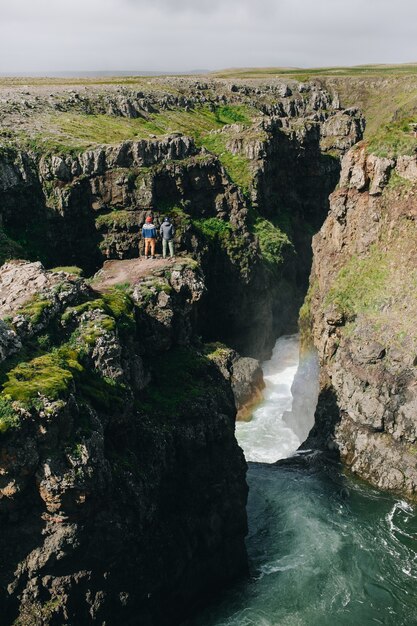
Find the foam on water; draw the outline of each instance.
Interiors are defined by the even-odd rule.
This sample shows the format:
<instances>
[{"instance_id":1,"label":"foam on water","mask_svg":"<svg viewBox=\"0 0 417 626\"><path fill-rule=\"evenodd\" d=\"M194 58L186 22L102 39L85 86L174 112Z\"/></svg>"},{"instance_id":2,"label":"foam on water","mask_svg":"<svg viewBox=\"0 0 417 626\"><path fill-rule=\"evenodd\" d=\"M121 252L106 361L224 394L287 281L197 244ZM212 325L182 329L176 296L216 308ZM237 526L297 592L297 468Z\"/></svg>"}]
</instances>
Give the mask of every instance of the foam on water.
<instances>
[{"instance_id":1,"label":"foam on water","mask_svg":"<svg viewBox=\"0 0 417 626\"><path fill-rule=\"evenodd\" d=\"M278 340L271 359L263 366L266 385L264 402L255 412L251 422L237 424L237 436L248 460L262 463L249 463L248 479L249 489L248 513L249 531L247 542L251 576L234 587L221 599L190 622L188 626L342 626L382 624L386 626L417 626L417 519L415 506L341 475L339 465L320 461L320 453L304 451L299 461L281 466L270 464L281 458L292 455L311 427L317 395L318 370L315 358L302 362L296 375L298 359L298 337L285 337Z\"/></svg>"},{"instance_id":2,"label":"foam on water","mask_svg":"<svg viewBox=\"0 0 417 626\"><path fill-rule=\"evenodd\" d=\"M305 439L314 422L314 412L317 401L318 389L318 373L317 360L314 355L306 355L301 364L299 360L299 344L297 335L280 337L276 343L270 360L265 362L262 367L265 381L264 398L262 404L254 411L251 421L236 423L236 437L245 454L246 460L255 462L273 463L280 459L290 457ZM292 390L296 392L293 397Z\"/></svg>"}]
</instances>

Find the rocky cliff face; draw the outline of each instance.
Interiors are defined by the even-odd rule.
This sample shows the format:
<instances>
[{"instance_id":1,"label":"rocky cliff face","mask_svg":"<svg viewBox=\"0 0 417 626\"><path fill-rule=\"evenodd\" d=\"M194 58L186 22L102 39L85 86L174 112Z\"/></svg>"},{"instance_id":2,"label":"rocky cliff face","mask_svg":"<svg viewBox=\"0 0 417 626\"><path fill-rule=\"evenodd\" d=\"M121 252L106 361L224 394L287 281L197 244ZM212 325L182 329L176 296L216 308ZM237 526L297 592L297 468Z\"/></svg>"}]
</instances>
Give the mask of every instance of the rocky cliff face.
<instances>
[{"instance_id":1,"label":"rocky cliff face","mask_svg":"<svg viewBox=\"0 0 417 626\"><path fill-rule=\"evenodd\" d=\"M8 621L22 624L140 623L151 626L175 623L218 589L246 571L245 462L234 438L234 416L259 396L262 383L258 365L250 356L267 357L277 335L293 328L307 280L310 261L310 239L328 208L327 196L337 182L341 155L362 136L363 120L356 110L345 110L315 83L174 82L148 93L125 90L57 91L49 95L9 93L0 104L4 125L0 149L0 260L25 257L33 263L10 262L1 269L0 382L0 514L2 518L1 608ZM157 225L163 213L174 220L179 264L159 269L111 289L77 277L77 267L45 271L42 266L77 265L90 275L107 260L136 258L141 244L140 225L151 212Z\"/></svg>"},{"instance_id":2,"label":"rocky cliff face","mask_svg":"<svg viewBox=\"0 0 417 626\"><path fill-rule=\"evenodd\" d=\"M329 216L319 233L313 238L314 260L309 293L302 312L302 322L308 330L308 322L312 320L313 340L319 351L322 369L322 391L318 409L316 425L309 439L332 449L338 449L345 464L353 471L381 488L394 490L415 498L417 494L417 467L416 370L417 338L414 326L416 311L416 204L415 199L417 179L416 157L381 158L367 154L364 146L358 145L343 158L340 186L331 196Z\"/></svg>"},{"instance_id":3,"label":"rocky cliff face","mask_svg":"<svg viewBox=\"0 0 417 626\"><path fill-rule=\"evenodd\" d=\"M153 90L146 94L129 91L56 92L47 97L26 93L23 99L11 94L2 103L5 126L11 126L0 157L0 252L4 259L24 253L31 259L39 259L49 267L76 264L91 274L107 259L136 258L141 244L140 227L150 212L158 225L162 214L169 214L177 227L177 249L194 253L202 265L207 287L200 333L209 340L223 340L242 353L261 358L268 356L274 336L293 329L306 285L311 260L310 245L311 235L321 223L328 208L328 195L337 182L340 156L361 137L364 122L357 110L340 110L340 104L316 84L239 82L211 82L179 81L187 98ZM110 139L123 133L142 134L145 138L98 146L94 133L101 137L104 128ZM61 144L71 131L81 145L90 131L90 148ZM18 117L25 140L12 135ZM171 127L184 129L183 133L163 133ZM126 120L135 120L135 128L124 126ZM48 126L54 128L54 134L45 139Z\"/></svg>"},{"instance_id":4,"label":"rocky cliff face","mask_svg":"<svg viewBox=\"0 0 417 626\"><path fill-rule=\"evenodd\" d=\"M238 400L251 391L244 376L249 364L220 346L203 346L194 334L195 309L205 289L200 272L183 262L142 280L132 289L95 292L84 280L68 274L46 272L39 263L16 262L4 265L0 273L2 322L0 328L0 364L3 388L0 398L0 513L2 530L0 544L2 559L0 602L3 623L23 624L87 624L92 623L173 624L247 569L244 539L246 532L246 463L234 437L235 403L230 384L231 375Z\"/></svg>"}]
</instances>

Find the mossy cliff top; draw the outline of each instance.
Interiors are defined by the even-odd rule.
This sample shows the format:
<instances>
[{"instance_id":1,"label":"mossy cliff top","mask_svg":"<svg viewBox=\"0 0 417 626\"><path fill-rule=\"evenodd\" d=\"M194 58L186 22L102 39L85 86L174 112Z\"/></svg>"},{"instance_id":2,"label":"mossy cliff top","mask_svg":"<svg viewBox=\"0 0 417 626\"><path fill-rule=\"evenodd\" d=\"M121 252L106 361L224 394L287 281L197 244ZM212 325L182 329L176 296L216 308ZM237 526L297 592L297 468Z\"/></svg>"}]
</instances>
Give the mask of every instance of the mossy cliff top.
<instances>
[{"instance_id":1,"label":"mossy cliff top","mask_svg":"<svg viewBox=\"0 0 417 626\"><path fill-rule=\"evenodd\" d=\"M197 301L202 289L196 262L186 259L166 266L166 270L143 276L131 285L127 282L106 288L102 293L92 290L86 282L71 271L47 272L38 264L20 262L3 266L1 271L5 278L4 294L7 301L3 306L3 320L1 324L2 349L0 366L1 402L0 428L2 432L21 425L26 411L34 413L44 410L45 404L56 401L67 401L70 394L81 395L96 408L116 411L123 398L131 399L134 388L125 384L120 350L114 347L115 342L130 343L144 334L139 319L150 329L150 318L158 313L158 307L162 305L169 314L165 331L155 338L155 352L168 349L172 342L170 326L176 314L176 307L181 309L183 288ZM20 280L23 285L34 285L33 294L28 288L22 293L18 286ZM102 364L99 352L106 352L106 343L109 354ZM39 292L36 288L36 283L45 285ZM160 302L160 294L164 294L165 300Z\"/></svg>"},{"instance_id":2,"label":"mossy cliff top","mask_svg":"<svg viewBox=\"0 0 417 626\"><path fill-rule=\"evenodd\" d=\"M384 64L347 67L299 68L250 68L237 70L233 69L214 73L216 77L232 80L261 80L274 79L295 80L303 82L314 81L338 96L342 107L358 107L363 113L366 120L365 138L369 152L381 156L393 157L403 154L411 155L415 153L417 143L410 125L417 122L417 63L407 64Z\"/></svg>"},{"instance_id":3,"label":"mossy cliff top","mask_svg":"<svg viewBox=\"0 0 417 626\"><path fill-rule=\"evenodd\" d=\"M27 101L24 116L37 121L30 126L20 119L23 132L20 139L32 137L33 146L45 149L84 146L93 143L107 143L130 138L175 131L197 134L219 128L222 121L221 108L226 107L225 123L240 122L274 102L275 93L280 97L287 85L296 92L296 84L311 85L329 90L339 100L342 107L356 107L362 111L368 121L365 136L371 152L383 156L411 153L415 145L410 139L410 124L416 121L417 88L416 84L417 64L399 65L368 65L352 67L308 68L253 68L225 70L196 78L175 77L145 78L136 77L96 79L0 79L0 89L10 103L15 99L20 107L22 99ZM197 101L202 108L197 115L179 115L174 110L161 112L143 111L138 119L122 124L101 117L72 115L62 116L58 109L68 109L68 101L79 112L92 112L96 105L90 103L89 92L104 110L110 93L121 101L126 93L134 88L142 100L152 97L152 106L163 97L168 108L182 101L182 106L193 107ZM46 98L46 93L53 96L51 110L55 109L55 114L45 114L45 107L32 100L35 93L38 101ZM8 108L6 104L4 140L13 129L13 124L7 129ZM218 106L218 99L228 103L219 107L220 115L211 115L213 105ZM244 106L239 112L227 110L230 105L234 107ZM201 96L210 103L208 111ZM129 115L129 109L125 107L124 114Z\"/></svg>"},{"instance_id":4,"label":"mossy cliff top","mask_svg":"<svg viewBox=\"0 0 417 626\"><path fill-rule=\"evenodd\" d=\"M301 112L312 114L319 109L324 119L331 114L332 103L314 82L300 86L298 82L271 78L265 81L232 82L209 77L205 80L181 78L138 80L136 89L121 81L119 85L86 83L82 88L75 81L71 88L52 79L50 89L36 81L28 81L24 87L19 87L19 80L12 87L7 80L0 81L2 124L1 143L4 149L9 145L27 146L36 152L72 153L98 145L163 136L168 133L179 132L193 137L204 145L206 135L229 125L251 126L256 119L264 119L271 115L295 117Z\"/></svg>"},{"instance_id":5,"label":"mossy cliff top","mask_svg":"<svg viewBox=\"0 0 417 626\"><path fill-rule=\"evenodd\" d=\"M283 79L260 81L199 80L194 79L173 79L138 88L109 85L48 89L44 86L6 87L0 107L4 126L0 164L1 229L4 241L1 260L25 254L30 260L40 260L48 267L77 265L89 277L107 261L136 259L143 248L141 226L151 212L158 227L163 215L169 215L176 226L175 252L192 256L202 265L207 281L206 319L203 332L208 340L230 340L234 348L256 357L268 356L272 336L292 326L306 278L310 249L310 238L327 209L327 193L335 186L342 154L361 137L363 121L358 111L340 109L337 99L315 82L303 83ZM255 302L267 301L261 312ZM239 331L250 326L250 336ZM278 292L286 302L280 307ZM243 306L232 305L236 298Z\"/></svg>"}]
</instances>

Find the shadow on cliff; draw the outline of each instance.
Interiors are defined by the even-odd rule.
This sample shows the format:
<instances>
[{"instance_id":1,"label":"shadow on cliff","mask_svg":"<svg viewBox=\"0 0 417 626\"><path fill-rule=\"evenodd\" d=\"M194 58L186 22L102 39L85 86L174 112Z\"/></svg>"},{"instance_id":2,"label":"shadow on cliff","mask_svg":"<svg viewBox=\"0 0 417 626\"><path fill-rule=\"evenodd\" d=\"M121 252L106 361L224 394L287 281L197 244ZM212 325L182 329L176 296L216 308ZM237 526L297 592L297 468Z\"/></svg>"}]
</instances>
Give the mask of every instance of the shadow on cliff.
<instances>
[{"instance_id":1,"label":"shadow on cliff","mask_svg":"<svg viewBox=\"0 0 417 626\"><path fill-rule=\"evenodd\" d=\"M103 263L103 257L99 250L100 235L96 229L94 215L90 205L88 181L81 181L71 194L68 208L62 210L57 207L48 206L44 192L39 180L34 177L26 183L0 194L1 226L10 238L20 244L29 260L39 260L47 267L66 265L77 265L89 274L93 273Z\"/></svg>"},{"instance_id":2,"label":"shadow on cliff","mask_svg":"<svg viewBox=\"0 0 417 626\"><path fill-rule=\"evenodd\" d=\"M341 419L340 412L337 402L336 393L332 387L326 387L320 392L315 413L314 424L305 442L300 446L299 450L316 450L324 452L328 455L337 460L339 459L339 453L335 439L335 430Z\"/></svg>"},{"instance_id":3,"label":"shadow on cliff","mask_svg":"<svg viewBox=\"0 0 417 626\"><path fill-rule=\"evenodd\" d=\"M0 574L0 612L2 624L12 624L17 617L20 601L18 595L25 587L27 583L27 572L23 566L19 574L19 565L23 563L30 553L38 548L43 542L43 537L47 523L42 519L43 503L36 489L27 488L26 497L23 508L3 501L3 506L0 510L0 521L1 525L0 542L1 565ZM12 584L13 590L8 586Z\"/></svg>"},{"instance_id":4,"label":"shadow on cliff","mask_svg":"<svg viewBox=\"0 0 417 626\"><path fill-rule=\"evenodd\" d=\"M313 235L320 229L329 211L329 196L334 190L340 178L340 159L323 153L320 146L320 130L316 125L312 125L301 139L295 132L288 133L276 128L274 138L271 142L265 166L258 178L257 185L257 203L259 212L266 217L275 220L277 224L289 237L293 243L297 254L295 281L304 294L307 290L312 261L311 239Z\"/></svg>"}]
</instances>

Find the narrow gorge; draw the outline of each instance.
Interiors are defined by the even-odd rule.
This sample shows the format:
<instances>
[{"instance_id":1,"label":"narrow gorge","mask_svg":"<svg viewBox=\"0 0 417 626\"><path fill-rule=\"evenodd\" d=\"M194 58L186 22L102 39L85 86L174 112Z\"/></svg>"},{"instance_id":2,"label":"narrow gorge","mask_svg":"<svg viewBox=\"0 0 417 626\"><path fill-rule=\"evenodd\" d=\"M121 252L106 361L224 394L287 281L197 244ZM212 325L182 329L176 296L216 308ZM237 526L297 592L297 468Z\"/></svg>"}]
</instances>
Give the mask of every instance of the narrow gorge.
<instances>
[{"instance_id":1,"label":"narrow gorge","mask_svg":"<svg viewBox=\"0 0 417 626\"><path fill-rule=\"evenodd\" d=\"M415 235L417 163L415 153L381 156L363 140L366 114L341 100L337 83L316 80L180 78L139 79L136 86L109 84L2 86L0 142L0 504L1 536L0 610L5 626L112 624L159 626L181 624L250 571L246 547L247 462L235 438L235 415L247 419L262 399L264 383L260 363L270 358L277 338L301 330L301 355L317 349L320 365L320 391L314 425L302 448L315 451L324 463L340 463L379 488L415 499L417 486L415 365L417 361L417 337L414 332L416 273ZM176 260L144 259L140 228L149 214L158 228L165 215L175 224ZM301 416L301 435L295 427L297 447L308 434Z\"/></svg>"}]
</instances>

